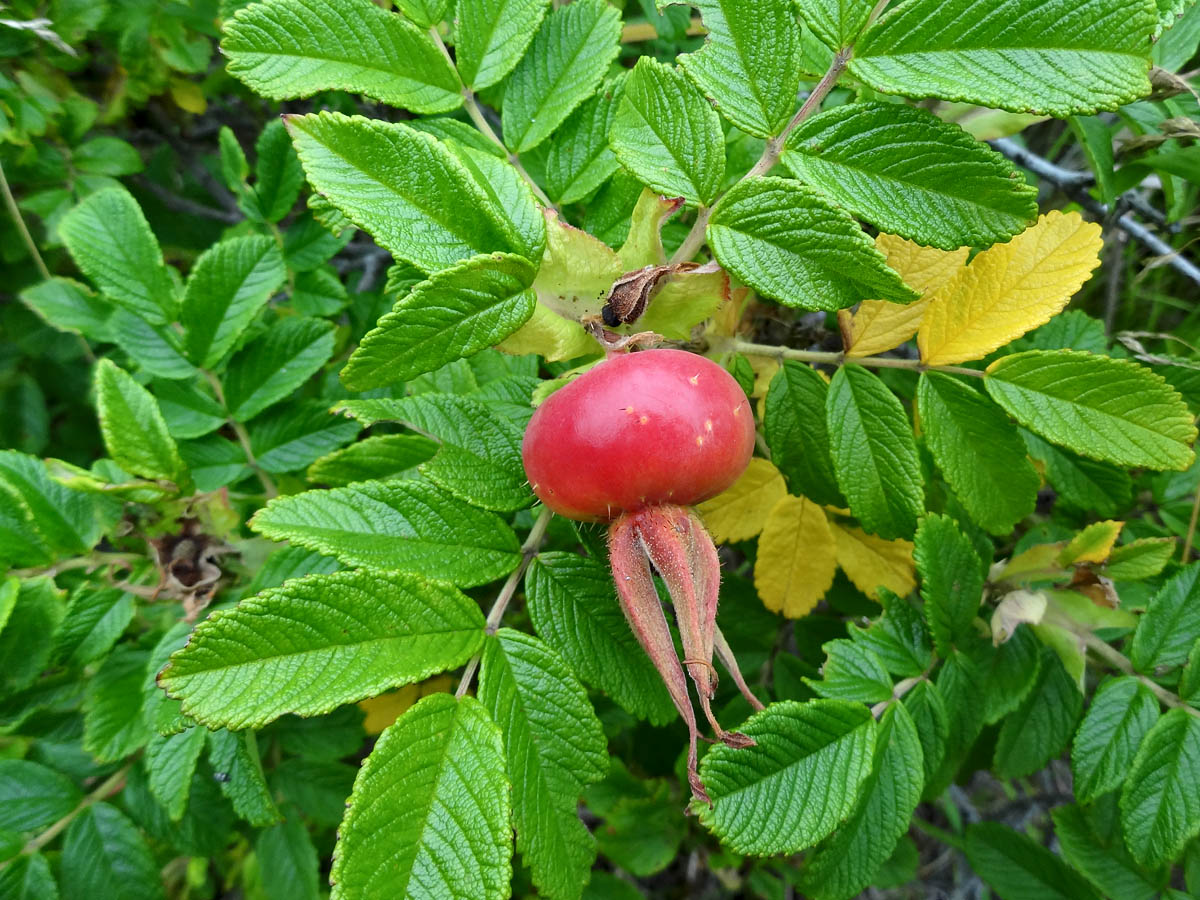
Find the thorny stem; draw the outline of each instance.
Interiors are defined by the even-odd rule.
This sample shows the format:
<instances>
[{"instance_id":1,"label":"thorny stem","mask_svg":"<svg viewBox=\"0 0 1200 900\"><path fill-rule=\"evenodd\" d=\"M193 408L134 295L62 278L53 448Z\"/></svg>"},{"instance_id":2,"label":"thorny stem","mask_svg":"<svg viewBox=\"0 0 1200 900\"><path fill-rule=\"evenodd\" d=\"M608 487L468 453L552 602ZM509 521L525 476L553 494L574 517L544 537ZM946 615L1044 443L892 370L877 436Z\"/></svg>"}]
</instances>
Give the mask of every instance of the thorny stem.
<instances>
[{"instance_id":1,"label":"thorny stem","mask_svg":"<svg viewBox=\"0 0 1200 900\"><path fill-rule=\"evenodd\" d=\"M537 553L544 538L553 513L548 507L543 507L529 534L520 549L521 559L517 567L509 576L496 598L485 622L485 634L490 635L495 634L510 602L529 564ZM480 662L481 654L477 653L468 662L455 693L456 698L464 696L469 687Z\"/></svg>"},{"instance_id":2,"label":"thorny stem","mask_svg":"<svg viewBox=\"0 0 1200 900\"><path fill-rule=\"evenodd\" d=\"M777 162L790 133L819 107L844 71L852 53L852 47L845 47L835 55L828 70L817 84L796 113L779 135L768 140L761 156L755 164L733 187L748 179L763 176L772 169ZM699 249L704 240L708 221L711 215L712 206L698 208L696 221L683 242L670 261L676 263L690 260Z\"/></svg>"},{"instance_id":3,"label":"thorny stem","mask_svg":"<svg viewBox=\"0 0 1200 900\"><path fill-rule=\"evenodd\" d=\"M49 843L60 833L82 812L90 806L120 791L125 785L125 779L133 764L131 761L107 779L88 795L70 812L51 825L43 832L28 841L20 851L20 855L31 855ZM13 861L0 862L0 870Z\"/></svg>"},{"instance_id":4,"label":"thorny stem","mask_svg":"<svg viewBox=\"0 0 1200 900\"><path fill-rule=\"evenodd\" d=\"M508 161L527 184L540 202L546 207L557 211L557 207L528 173L523 166L517 154L509 150L484 116L473 91L463 83L461 91L466 112L479 131L503 151ZM457 67L436 26L430 28L429 33L435 44L440 50L457 74Z\"/></svg>"},{"instance_id":5,"label":"thorny stem","mask_svg":"<svg viewBox=\"0 0 1200 900\"><path fill-rule=\"evenodd\" d=\"M1124 674L1135 677L1150 690L1165 706L1184 709L1193 716L1200 718L1200 710L1191 706L1174 693L1168 690L1146 676L1136 672L1130 660L1117 650L1090 632L1071 628L1088 649Z\"/></svg>"},{"instance_id":6,"label":"thorny stem","mask_svg":"<svg viewBox=\"0 0 1200 900\"><path fill-rule=\"evenodd\" d=\"M917 360L880 357L849 357L843 352L831 352L798 350L782 346L759 344L735 339L721 342L717 349L739 352L744 354L827 364L839 366L849 362L868 367L906 369L918 372L933 371L975 377L985 377L984 371L959 366L941 365L927 365Z\"/></svg>"},{"instance_id":7,"label":"thorny stem","mask_svg":"<svg viewBox=\"0 0 1200 900\"><path fill-rule=\"evenodd\" d=\"M227 420L236 435L246 457L248 464L256 474L263 486L265 495L268 500L278 496L278 490L272 478L258 463L253 453L248 433L242 424L229 414ZM228 412L226 401L220 381L215 374L207 370L201 370L212 387L217 400L223 409Z\"/></svg>"},{"instance_id":8,"label":"thorny stem","mask_svg":"<svg viewBox=\"0 0 1200 900\"><path fill-rule=\"evenodd\" d=\"M43 260L20 212L4 173L2 165L0 165L0 190L3 194L6 206L37 268L43 279L51 279L51 274Z\"/></svg>"}]
</instances>

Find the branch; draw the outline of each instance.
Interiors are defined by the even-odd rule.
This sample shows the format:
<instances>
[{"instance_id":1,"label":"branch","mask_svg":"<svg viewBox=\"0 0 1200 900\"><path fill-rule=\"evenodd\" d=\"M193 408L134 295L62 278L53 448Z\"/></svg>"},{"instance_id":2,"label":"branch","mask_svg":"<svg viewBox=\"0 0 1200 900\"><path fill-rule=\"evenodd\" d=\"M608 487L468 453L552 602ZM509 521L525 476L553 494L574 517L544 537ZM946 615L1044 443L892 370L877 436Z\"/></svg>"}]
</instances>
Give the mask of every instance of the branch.
<instances>
[{"instance_id":1,"label":"branch","mask_svg":"<svg viewBox=\"0 0 1200 900\"><path fill-rule=\"evenodd\" d=\"M1163 704L1169 707L1183 709L1195 717L1200 718L1200 711L1193 707L1176 695L1146 676L1136 672L1130 660L1117 650L1089 631L1082 631L1070 628L1088 648L1105 661L1123 673L1136 678L1150 689Z\"/></svg>"},{"instance_id":2,"label":"branch","mask_svg":"<svg viewBox=\"0 0 1200 900\"><path fill-rule=\"evenodd\" d=\"M793 117L779 135L768 140L761 156L754 166L735 183L734 187L748 179L765 175L777 162L791 132L818 108L844 71L852 53L852 47L846 47L835 54L829 68ZM691 260L703 243L712 207L700 206L697 211L697 218L684 241L670 259L672 264Z\"/></svg>"},{"instance_id":3,"label":"branch","mask_svg":"<svg viewBox=\"0 0 1200 900\"><path fill-rule=\"evenodd\" d=\"M759 344L736 339L713 343L717 350L738 352L748 355L762 356L839 366L849 362L868 367L905 369L917 372L932 371L982 378L986 375L984 371L960 366L923 364L919 359L906 359L883 357L849 357L843 352L810 351L793 349L785 346Z\"/></svg>"},{"instance_id":4,"label":"branch","mask_svg":"<svg viewBox=\"0 0 1200 900\"><path fill-rule=\"evenodd\" d=\"M264 489L265 496L268 500L278 496L278 490L273 480L267 472L260 467L253 453L249 436L244 426L229 413L227 421L233 430L246 457L248 464L257 475ZM214 373L201 369L213 389L216 399L228 415L228 408L220 381Z\"/></svg>"},{"instance_id":5,"label":"branch","mask_svg":"<svg viewBox=\"0 0 1200 900\"><path fill-rule=\"evenodd\" d=\"M485 625L485 633L490 636L495 634L520 581L531 561L538 552L553 514L549 507L543 507L539 515L521 548L521 559L518 566L509 576L502 587L487 617ZM479 665L481 654L477 653L468 662L455 693L456 698L464 696Z\"/></svg>"},{"instance_id":6,"label":"branch","mask_svg":"<svg viewBox=\"0 0 1200 900\"><path fill-rule=\"evenodd\" d=\"M1000 138L989 142L992 147L1017 164L1026 168L1058 187L1068 196L1098 218L1105 219L1111 214L1109 206L1095 199L1087 189L1092 181L1090 174L1064 169L1028 150L1009 138ZM1128 214L1122 214L1115 219L1115 225L1196 284L1200 286L1200 268ZM1144 214L1149 207L1129 191L1120 199Z\"/></svg>"},{"instance_id":7,"label":"branch","mask_svg":"<svg viewBox=\"0 0 1200 900\"><path fill-rule=\"evenodd\" d=\"M3 194L6 207L23 240L30 255L43 279L49 279L51 275L22 216L3 171L4 167L0 166L0 190Z\"/></svg>"}]
</instances>

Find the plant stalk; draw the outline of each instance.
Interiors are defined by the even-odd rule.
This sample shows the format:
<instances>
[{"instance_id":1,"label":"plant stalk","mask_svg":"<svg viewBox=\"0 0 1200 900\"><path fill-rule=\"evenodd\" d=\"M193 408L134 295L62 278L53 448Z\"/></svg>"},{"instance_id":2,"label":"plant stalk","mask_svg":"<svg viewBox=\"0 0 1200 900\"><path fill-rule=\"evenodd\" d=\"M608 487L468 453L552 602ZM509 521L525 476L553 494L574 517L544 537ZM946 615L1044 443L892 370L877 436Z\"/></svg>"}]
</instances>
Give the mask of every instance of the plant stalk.
<instances>
[{"instance_id":1,"label":"plant stalk","mask_svg":"<svg viewBox=\"0 0 1200 900\"><path fill-rule=\"evenodd\" d=\"M50 279L51 275L21 214L3 170L4 166L0 165L0 190L3 194L6 206L39 272L43 279Z\"/></svg>"},{"instance_id":2,"label":"plant stalk","mask_svg":"<svg viewBox=\"0 0 1200 900\"><path fill-rule=\"evenodd\" d=\"M268 500L278 497L278 489L270 475L259 465L253 453L248 433L242 424L235 419L232 415L228 415L227 421L236 435L246 457L247 463L256 474L263 486L265 495ZM215 374L207 370L201 370L212 387L217 400L225 411L229 412L226 401L220 381Z\"/></svg>"},{"instance_id":3,"label":"plant stalk","mask_svg":"<svg viewBox=\"0 0 1200 900\"><path fill-rule=\"evenodd\" d=\"M517 567L507 578L490 610L485 623L485 633L490 636L495 634L510 602L528 566L539 550L553 513L548 507L543 507L530 532L520 549L521 559ZM464 696L480 663L481 653L476 653L468 662L455 692L456 699Z\"/></svg>"},{"instance_id":4,"label":"plant stalk","mask_svg":"<svg viewBox=\"0 0 1200 900\"><path fill-rule=\"evenodd\" d=\"M840 366L847 363L853 363L867 367L905 369L918 372L931 371L981 378L985 376L985 371L959 366L941 365L927 365L918 360L881 357L849 357L843 352L810 351L794 349L782 346L759 344L735 339L724 342L717 348L722 351L730 350L748 355L761 356Z\"/></svg>"}]
</instances>

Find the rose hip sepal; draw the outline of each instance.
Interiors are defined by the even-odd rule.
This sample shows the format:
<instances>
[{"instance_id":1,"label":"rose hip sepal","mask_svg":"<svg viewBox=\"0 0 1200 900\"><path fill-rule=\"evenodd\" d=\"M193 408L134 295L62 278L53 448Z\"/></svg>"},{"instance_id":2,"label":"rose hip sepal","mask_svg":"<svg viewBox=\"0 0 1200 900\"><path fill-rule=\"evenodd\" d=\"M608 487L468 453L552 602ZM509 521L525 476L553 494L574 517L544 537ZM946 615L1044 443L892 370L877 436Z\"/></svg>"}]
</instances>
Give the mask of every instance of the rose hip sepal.
<instances>
[{"instance_id":1,"label":"rose hip sepal","mask_svg":"<svg viewBox=\"0 0 1200 900\"><path fill-rule=\"evenodd\" d=\"M555 512L576 520L610 522L609 555L619 601L632 630L658 670L689 731L688 778L694 796L705 803L709 800L697 773L697 723L688 692L684 665L696 688L701 706L718 739L733 747L751 746L749 737L722 729L710 709L718 677L712 662L714 649L753 708L763 707L749 691L716 624L720 566L714 543L691 506L725 491L744 472L754 448L755 428L749 400L734 379L715 363L694 354L675 350L649 350L612 356L550 396L533 415L522 443L525 471L537 496ZM685 654L680 663L651 573L657 570L671 598Z\"/></svg>"}]
</instances>

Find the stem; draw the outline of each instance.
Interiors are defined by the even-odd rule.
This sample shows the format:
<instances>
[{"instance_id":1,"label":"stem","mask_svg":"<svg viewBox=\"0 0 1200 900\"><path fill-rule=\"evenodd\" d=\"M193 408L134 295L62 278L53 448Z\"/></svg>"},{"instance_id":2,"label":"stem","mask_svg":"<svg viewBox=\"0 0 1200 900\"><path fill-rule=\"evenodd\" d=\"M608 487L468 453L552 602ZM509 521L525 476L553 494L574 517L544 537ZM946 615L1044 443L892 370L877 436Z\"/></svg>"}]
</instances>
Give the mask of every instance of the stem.
<instances>
[{"instance_id":1,"label":"stem","mask_svg":"<svg viewBox=\"0 0 1200 900\"><path fill-rule=\"evenodd\" d=\"M145 556L134 553L126 553L97 551L85 556L71 558L47 567L36 567L10 570L9 575L24 578L43 576L53 577L62 572L80 568L93 568L104 566L122 565L130 569L138 560L145 560Z\"/></svg>"},{"instance_id":2,"label":"stem","mask_svg":"<svg viewBox=\"0 0 1200 900\"><path fill-rule=\"evenodd\" d=\"M252 451L249 435L242 424L236 420L232 415L228 415L227 421L236 435L246 457L248 464L256 474L263 486L265 495L268 500L278 496L278 490L273 480L267 472L260 467ZM222 408L228 413L226 401L221 384L217 376L208 370L202 369L203 373L211 386L218 401Z\"/></svg>"},{"instance_id":3,"label":"stem","mask_svg":"<svg viewBox=\"0 0 1200 900\"><path fill-rule=\"evenodd\" d=\"M504 152L508 161L532 190L537 199L546 207L558 211L558 207L552 202L539 185L535 182L522 165L516 153L510 151L485 118L474 93L467 85L463 84L459 75L465 111L480 132ZM430 36L457 74L457 66L435 25L429 29Z\"/></svg>"},{"instance_id":4,"label":"stem","mask_svg":"<svg viewBox=\"0 0 1200 900\"><path fill-rule=\"evenodd\" d=\"M1083 643L1099 657L1123 673L1134 677L1150 689L1163 704L1170 707L1183 709L1195 717L1200 718L1200 711L1191 706L1174 693L1164 688L1147 676L1137 673L1129 659L1117 650L1090 632L1071 629Z\"/></svg>"},{"instance_id":5,"label":"stem","mask_svg":"<svg viewBox=\"0 0 1200 900\"><path fill-rule=\"evenodd\" d=\"M553 513L548 507L543 507L520 550L521 559L517 567L507 578L490 610L485 623L485 634L494 635L497 630L509 604L529 564L537 553L544 538ZM464 696L479 665L481 654L477 653L468 662L455 693L456 699Z\"/></svg>"},{"instance_id":6,"label":"stem","mask_svg":"<svg viewBox=\"0 0 1200 900\"><path fill-rule=\"evenodd\" d=\"M6 206L37 268L43 279L51 279L51 274L43 260L20 212L4 173L2 165L0 165L0 190L3 194Z\"/></svg>"},{"instance_id":7,"label":"stem","mask_svg":"<svg viewBox=\"0 0 1200 900\"><path fill-rule=\"evenodd\" d=\"M894 685L892 695L889 699L876 704L871 709L872 717L878 719L889 706L898 701L914 687L921 682L927 680L929 674L928 670L920 675L904 679Z\"/></svg>"},{"instance_id":8,"label":"stem","mask_svg":"<svg viewBox=\"0 0 1200 900\"><path fill-rule=\"evenodd\" d=\"M123 789L126 777L133 764L131 761L107 779L83 799L73 810L51 825L45 831L28 841L20 851L20 855L31 855L50 843L58 834L65 830L74 818L90 806ZM12 860L0 863L0 870L8 865Z\"/></svg>"},{"instance_id":9,"label":"stem","mask_svg":"<svg viewBox=\"0 0 1200 900\"><path fill-rule=\"evenodd\" d=\"M1186 564L1190 557L1197 529L1198 518L1200 518L1200 487L1198 487L1194 498L1188 527L1182 551L1181 563Z\"/></svg>"},{"instance_id":10,"label":"stem","mask_svg":"<svg viewBox=\"0 0 1200 900\"><path fill-rule=\"evenodd\" d=\"M765 175L777 162L790 133L816 110L831 90L845 69L853 49L847 46L835 54L830 66L794 116L779 135L768 140L761 156L752 168L735 183L734 187L749 179ZM684 241L671 258L670 263L689 261L703 243L713 206L703 207L698 208L696 220Z\"/></svg>"},{"instance_id":11,"label":"stem","mask_svg":"<svg viewBox=\"0 0 1200 900\"><path fill-rule=\"evenodd\" d=\"M730 349L744 354L834 365L839 366L849 362L868 367L905 369L918 372L933 371L981 378L985 376L985 371L964 367L945 365L927 365L918 360L881 357L847 357L844 352L807 351L794 349L782 346L758 344L740 340L727 341L720 349Z\"/></svg>"},{"instance_id":12,"label":"stem","mask_svg":"<svg viewBox=\"0 0 1200 900\"><path fill-rule=\"evenodd\" d=\"M658 35L656 28L651 22L625 25L622 30L620 39L621 43L630 43L648 41L657 39ZM687 36L699 36L708 34L708 30L704 25L700 17L693 17L686 31Z\"/></svg>"}]
</instances>

